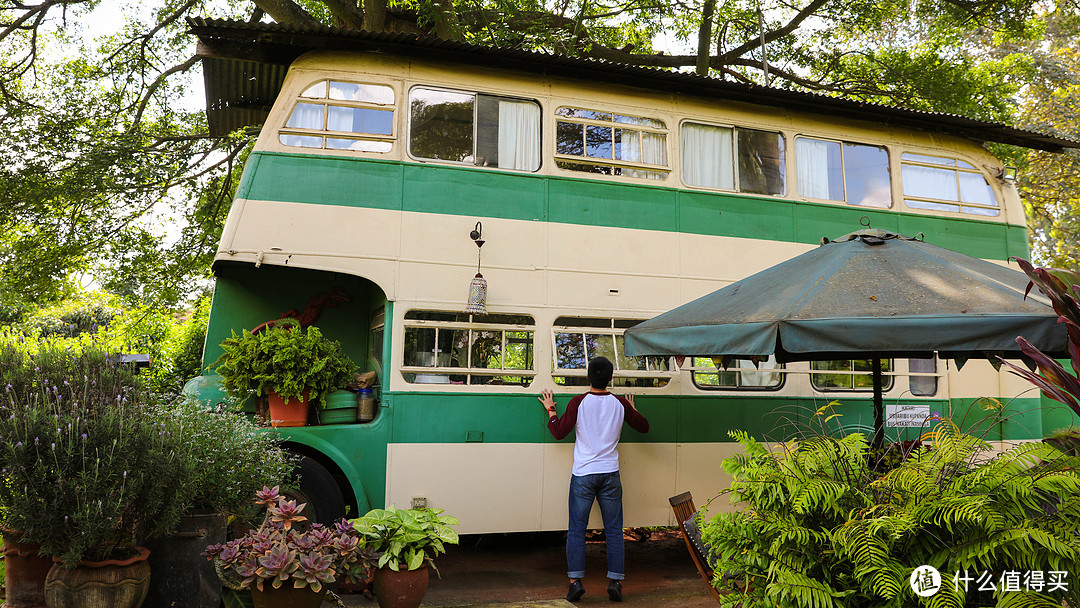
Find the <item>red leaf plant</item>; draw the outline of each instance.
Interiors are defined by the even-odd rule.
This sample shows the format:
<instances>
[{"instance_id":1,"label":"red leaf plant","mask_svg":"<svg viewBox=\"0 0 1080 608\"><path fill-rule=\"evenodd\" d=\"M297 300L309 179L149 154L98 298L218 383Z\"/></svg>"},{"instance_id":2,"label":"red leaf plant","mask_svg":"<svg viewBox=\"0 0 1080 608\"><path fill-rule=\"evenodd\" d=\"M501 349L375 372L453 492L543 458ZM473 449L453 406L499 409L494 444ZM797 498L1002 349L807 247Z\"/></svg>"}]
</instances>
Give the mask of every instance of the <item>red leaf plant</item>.
<instances>
[{"instance_id":1,"label":"red leaf plant","mask_svg":"<svg viewBox=\"0 0 1080 608\"><path fill-rule=\"evenodd\" d=\"M307 505L287 500L279 495L279 487L263 488L256 496L256 503L267 507L267 512L262 524L238 539L208 547L203 555L216 561L222 572L238 577L240 588L249 589L253 586L262 591L268 580L275 589L289 582L295 589L308 587L317 593L327 584L343 579L357 583L367 578L374 556L372 552L360 546L358 534L350 523L344 519L329 527L313 522L305 532L292 525L308 519L300 513Z\"/></svg>"}]
</instances>

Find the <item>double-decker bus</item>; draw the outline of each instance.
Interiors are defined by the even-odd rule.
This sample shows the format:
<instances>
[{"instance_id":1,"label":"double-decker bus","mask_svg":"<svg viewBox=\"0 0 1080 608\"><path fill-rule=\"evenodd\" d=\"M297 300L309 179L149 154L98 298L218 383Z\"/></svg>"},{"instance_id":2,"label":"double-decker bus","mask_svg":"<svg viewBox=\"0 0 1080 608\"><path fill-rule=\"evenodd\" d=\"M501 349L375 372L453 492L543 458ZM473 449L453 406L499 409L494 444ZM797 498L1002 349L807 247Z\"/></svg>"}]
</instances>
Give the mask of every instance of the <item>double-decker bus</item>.
<instances>
[{"instance_id":1,"label":"double-decker bus","mask_svg":"<svg viewBox=\"0 0 1080 608\"><path fill-rule=\"evenodd\" d=\"M667 497L687 489L704 499L727 485L719 462L738 448L727 432L742 428L762 438L778 440L830 402L845 428L867 430L872 423L869 364L855 360L718 369L712 360L632 357L622 353L624 329L818 245L820 240L856 231L865 216L871 224L998 263L1027 254L1027 230L1012 172L983 147L989 141L1057 151L1077 143L997 124L621 65L398 35L194 19L190 24L203 58L210 128L216 134L259 125L213 264L216 280L203 363L218 359L221 340L334 292L349 300L324 309L317 325L377 380L378 414L370 422L277 429L288 448L303 457L302 490L320 519L392 504L431 506L459 517L463 533L563 530L573 440L554 441L536 397L545 387L555 390L560 407L585 388L585 362L598 354L615 361L614 391L632 393L652 425L648 435L625 429L621 450L626 526L670 525ZM1044 405L1031 386L978 360L959 369L943 361L889 360L885 404L940 412L973 425L993 441L1033 439L1073 422L1072 413ZM487 282L486 313L464 313L478 267ZM220 381L210 370L189 385L189 392L211 400L221 397ZM889 438L915 438L919 429L888 428ZM999 403L1016 415L997 417L984 404Z\"/></svg>"}]
</instances>

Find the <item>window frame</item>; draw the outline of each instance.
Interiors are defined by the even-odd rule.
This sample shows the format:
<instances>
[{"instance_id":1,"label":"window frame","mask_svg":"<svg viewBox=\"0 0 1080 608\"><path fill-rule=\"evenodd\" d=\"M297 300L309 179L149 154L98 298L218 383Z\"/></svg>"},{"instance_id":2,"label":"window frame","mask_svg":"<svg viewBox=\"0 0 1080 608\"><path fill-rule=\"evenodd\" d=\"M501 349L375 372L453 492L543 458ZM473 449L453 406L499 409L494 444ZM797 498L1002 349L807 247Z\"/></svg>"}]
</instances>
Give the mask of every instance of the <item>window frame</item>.
<instances>
[{"instance_id":1,"label":"window frame","mask_svg":"<svg viewBox=\"0 0 1080 608\"><path fill-rule=\"evenodd\" d=\"M609 321L608 327L564 324L557 323L566 316L554 319L549 332L551 348L551 374L553 381L557 378L587 378L588 353L585 352L586 367L580 368L564 368L558 367L559 352L556 337L557 333L580 334L583 341L586 334L596 334L622 336L626 329L646 320L611 317L584 317L574 316L570 319L585 319L593 321ZM644 356L647 370L620 370L619 363L618 340L613 338L613 347L615 351L615 358L612 362L614 367L612 381L613 386L615 378L659 380L664 380L663 385L651 387L623 387L645 390L652 389L656 390L666 388L678 374L671 357L655 356ZM662 359L667 361L668 370L650 370L650 359ZM625 327L616 327L619 323L629 324ZM572 387L576 385L568 385L556 383L562 386Z\"/></svg>"},{"instance_id":2,"label":"window frame","mask_svg":"<svg viewBox=\"0 0 1080 608\"><path fill-rule=\"evenodd\" d=\"M854 387L854 380L855 376L863 376L872 377L874 371L856 371L854 361L872 361L872 359L852 359L827 360L829 361L848 361L851 365L849 370L814 370L814 364L826 361L811 361L808 370L811 389L823 393L835 392L848 393L874 393L871 379L871 385L866 387ZM828 374L841 374L852 378L852 387L820 387L815 382L815 376ZM889 370L882 373L883 378L887 379L882 388L883 393L890 391L896 385L895 378L904 374L896 373L896 358L883 359L889 362Z\"/></svg>"},{"instance_id":3,"label":"window frame","mask_svg":"<svg viewBox=\"0 0 1080 608\"><path fill-rule=\"evenodd\" d=\"M790 162L789 155L788 134L782 129L774 129L770 127L741 126L733 123L722 123L710 122L693 118L684 118L679 120L678 128L679 136L679 177L680 183L683 187L711 192L723 192L750 196L792 199L788 176ZM685 158L682 151L683 129L687 123L697 126L731 130L732 142L732 182L735 188L731 189L691 184L685 179ZM776 134L783 143L783 164L782 169L779 173L783 179L781 192L773 194L745 191L741 190L741 173L739 169L739 152L738 133L740 129L750 131L756 131Z\"/></svg>"},{"instance_id":4,"label":"window frame","mask_svg":"<svg viewBox=\"0 0 1080 608\"><path fill-rule=\"evenodd\" d=\"M406 384L444 388L457 387L481 387L487 389L495 387L520 388L529 388L538 376L536 355L537 327L535 317L530 314L515 315L529 318L533 324L508 324L473 321L476 316L489 316L455 311L424 309L412 309L405 312L402 321L402 350L397 371ZM408 329L435 329L435 341L438 346L439 330L469 331L469 340L466 349L469 364L473 355L474 338L472 331L500 332L500 352L501 362L504 367L506 360L507 333L520 332L531 333L531 369L461 367L439 366L436 358L434 366L405 365L406 358L409 354L404 348L407 341ZM470 382L473 376L496 377L506 376L528 378L528 383L487 384ZM408 319L410 313L426 313L460 315L468 315L469 321L449 321L426 319ZM407 378L406 374L445 376L448 382L418 382ZM465 376L465 381L457 385L449 380L449 376ZM488 313L495 316L500 313Z\"/></svg>"},{"instance_id":5,"label":"window frame","mask_svg":"<svg viewBox=\"0 0 1080 608\"><path fill-rule=\"evenodd\" d=\"M405 153L410 159L426 163L435 163L491 170L510 171L521 173L539 173L544 167L544 104L538 99L491 93L475 90L457 89L441 86L418 83L409 86L407 93L404 97L406 109L405 124ZM539 128L538 155L539 161L536 168L532 170L495 167L477 164L475 159L477 158L478 126L477 114L479 106L477 99L479 95L510 101L535 104L539 111ZM420 89L473 96L472 143L473 162L457 161L419 156L413 153L412 142L413 123L411 108L411 102L413 91Z\"/></svg>"},{"instance_id":6,"label":"window frame","mask_svg":"<svg viewBox=\"0 0 1080 608\"><path fill-rule=\"evenodd\" d=\"M708 357L688 357L691 364L682 366L681 370L690 372L691 382L696 389L707 391L730 391L769 392L782 390L787 383L788 368L783 363L777 363L775 368L768 370L764 370L754 367L752 361L736 360L736 364L725 369L715 367L700 367L694 364L694 359L708 359ZM760 373L764 371L776 373L780 379L779 383L773 386L747 386L741 385L735 386L702 384L698 382L698 374L719 374L732 371L737 372L737 378L741 381L743 372L751 372Z\"/></svg>"},{"instance_id":7,"label":"window frame","mask_svg":"<svg viewBox=\"0 0 1080 608\"><path fill-rule=\"evenodd\" d=\"M959 156L945 156L946 153L934 151L924 152L908 149L899 150L898 160L900 167L900 193L905 209L921 212L937 212L961 215L988 221L987 218L1003 218L1005 211L1004 201L994 187L990 175L975 163ZM954 172L957 189L957 200L952 200L908 195L905 190L904 165L950 171ZM997 204L989 205L962 201L960 173L974 174L981 176ZM920 201L933 204L957 206L957 210L925 208L907 205L909 200ZM916 159L904 159L905 154L952 161L952 165ZM965 207L994 210L996 214L983 214L964 211ZM969 165L963 168L960 163Z\"/></svg>"},{"instance_id":8,"label":"window frame","mask_svg":"<svg viewBox=\"0 0 1080 608\"><path fill-rule=\"evenodd\" d=\"M558 138L556 134L552 151L553 164L559 170L575 175L586 174L591 176L606 175L606 177L621 179L640 179L648 183L668 181L674 171L672 160L671 131L666 120L660 118L621 113L613 110L604 111L569 105L559 105L554 108L552 122L557 135L559 122L582 125L583 144L586 131L584 127L593 126L612 129L613 141L615 129L633 130L642 133L650 133L662 135L664 139L665 156L667 160L666 165L627 161L614 159L614 151L611 159L587 156L579 156L558 153ZM623 174L605 174L574 170L560 166L560 162L586 165L590 164L614 168L645 171L663 174L663 178L640 177ZM593 112L613 116L610 121L559 115L558 112L563 109ZM663 127L653 127L639 124L615 122L614 116L625 116L631 118L656 121L663 124ZM588 149L586 144L582 149Z\"/></svg>"},{"instance_id":9,"label":"window frame","mask_svg":"<svg viewBox=\"0 0 1080 608\"><path fill-rule=\"evenodd\" d=\"M313 150L326 150L340 152L356 152L385 155L392 153L399 135L398 118L400 92L394 84L379 82L367 82L343 80L327 76L309 82L298 94L293 97L289 111L277 132L278 144L286 147ZM391 112L391 131L390 135L361 133L350 131L328 130L329 107L340 107L378 110ZM330 98L331 82L382 87L389 89L393 96L393 101L387 105L374 102L334 99ZM312 129L286 126L300 103L305 103L323 106L322 129ZM386 151L372 150L358 150L328 147L326 143L328 138L390 144ZM281 141L282 136L317 137L322 139L321 147L294 146ZM321 82L327 87L323 97L306 97L302 94Z\"/></svg>"},{"instance_id":10,"label":"window frame","mask_svg":"<svg viewBox=\"0 0 1080 608\"><path fill-rule=\"evenodd\" d=\"M831 203L841 203L847 206L868 209L891 210L895 208L895 197L892 164L894 148L885 143L877 144L840 139L803 133L792 136L792 154L795 159L795 192L797 196L810 201L819 201ZM803 194L798 172L798 142L801 138L839 144L840 148L841 178L841 183L843 187L843 200L826 199ZM871 147L884 150L886 157L885 167L889 186L889 202L888 206L861 205L850 202L848 196L847 156L844 152L844 145Z\"/></svg>"}]
</instances>

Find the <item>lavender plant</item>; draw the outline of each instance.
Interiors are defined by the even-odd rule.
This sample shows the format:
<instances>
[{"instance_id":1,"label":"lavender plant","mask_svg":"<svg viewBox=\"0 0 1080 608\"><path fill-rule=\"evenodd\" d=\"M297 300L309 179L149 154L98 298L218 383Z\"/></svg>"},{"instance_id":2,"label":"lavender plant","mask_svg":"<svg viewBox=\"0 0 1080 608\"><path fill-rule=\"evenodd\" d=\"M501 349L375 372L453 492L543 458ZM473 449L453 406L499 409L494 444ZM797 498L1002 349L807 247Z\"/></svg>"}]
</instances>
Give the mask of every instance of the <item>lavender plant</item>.
<instances>
[{"instance_id":1,"label":"lavender plant","mask_svg":"<svg viewBox=\"0 0 1080 608\"><path fill-rule=\"evenodd\" d=\"M184 508L183 497L172 491L178 480L180 454L163 424L153 417L140 398L140 386L134 370L116 363L108 353L91 345L80 349L61 348L46 342L32 346L9 337L0 343L0 381L5 387L0 403L0 501L2 525L19 533L26 540L40 543L44 553L61 556L68 567L83 559L94 560L120 556L136 536L152 536L175 524Z\"/></svg>"}]
</instances>

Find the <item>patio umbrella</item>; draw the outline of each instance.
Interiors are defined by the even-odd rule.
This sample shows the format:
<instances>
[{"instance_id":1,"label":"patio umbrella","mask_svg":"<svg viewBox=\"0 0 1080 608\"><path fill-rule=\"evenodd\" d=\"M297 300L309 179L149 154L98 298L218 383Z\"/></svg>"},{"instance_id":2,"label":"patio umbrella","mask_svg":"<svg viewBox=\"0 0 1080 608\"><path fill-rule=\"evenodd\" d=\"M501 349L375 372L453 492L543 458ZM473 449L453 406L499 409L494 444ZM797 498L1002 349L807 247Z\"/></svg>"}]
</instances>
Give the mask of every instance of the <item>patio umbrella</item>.
<instances>
[{"instance_id":1,"label":"patio umbrella","mask_svg":"<svg viewBox=\"0 0 1080 608\"><path fill-rule=\"evenodd\" d=\"M821 246L630 328L624 333L627 355L765 357L775 354L777 362L849 359L872 359L875 426L874 446L882 444L884 434L881 359L897 357L956 359L961 366L968 358L1022 358L1015 337L1022 336L1050 356L1067 356L1067 336L1048 300L1036 293L1025 294L1029 279L1021 272L885 230L864 229L833 240L823 239Z\"/></svg>"}]
</instances>

